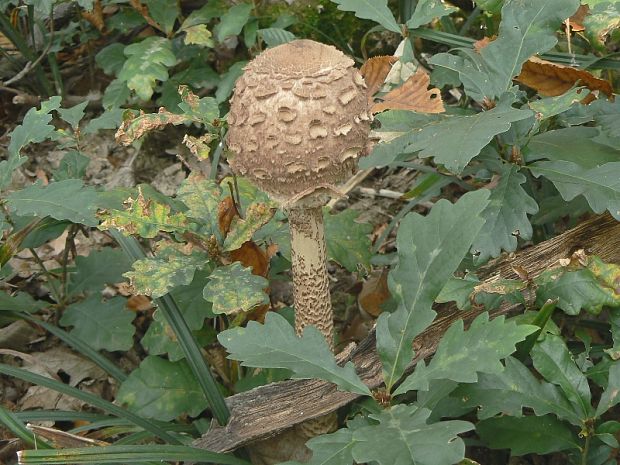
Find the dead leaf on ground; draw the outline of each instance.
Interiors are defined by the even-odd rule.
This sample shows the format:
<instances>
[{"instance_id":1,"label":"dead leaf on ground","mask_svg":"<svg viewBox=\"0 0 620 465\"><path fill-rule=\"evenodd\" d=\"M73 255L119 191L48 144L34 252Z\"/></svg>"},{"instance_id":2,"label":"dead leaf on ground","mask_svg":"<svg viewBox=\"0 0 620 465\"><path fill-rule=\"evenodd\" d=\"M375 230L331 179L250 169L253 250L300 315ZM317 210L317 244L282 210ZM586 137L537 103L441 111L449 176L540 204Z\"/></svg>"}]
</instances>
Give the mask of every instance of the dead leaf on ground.
<instances>
[{"instance_id":1,"label":"dead leaf on ground","mask_svg":"<svg viewBox=\"0 0 620 465\"><path fill-rule=\"evenodd\" d=\"M419 70L412 76L401 86L391 91L382 97L383 101L372 106L371 111L374 114L387 110L405 110L414 111L422 113L441 113L445 112L441 96L441 91L436 88L428 89L430 82L430 78L426 72Z\"/></svg>"},{"instance_id":2,"label":"dead leaf on ground","mask_svg":"<svg viewBox=\"0 0 620 465\"><path fill-rule=\"evenodd\" d=\"M494 40L495 40L496 36L491 36L493 37L485 37L481 39L474 42L473 47L476 52L480 53L480 51L488 45Z\"/></svg>"},{"instance_id":3,"label":"dead leaf on ground","mask_svg":"<svg viewBox=\"0 0 620 465\"><path fill-rule=\"evenodd\" d=\"M379 56L368 59L361 68L360 71L368 87L367 93L368 95L369 103L372 104L374 94L380 89L393 65L398 61L398 57L392 56Z\"/></svg>"},{"instance_id":4,"label":"dead leaf on ground","mask_svg":"<svg viewBox=\"0 0 620 465\"><path fill-rule=\"evenodd\" d=\"M99 32L103 32L105 28L105 20L103 12L103 8L101 4L101 0L95 0L92 10L87 10L81 11L81 16L87 21L93 25Z\"/></svg>"},{"instance_id":5,"label":"dead leaf on ground","mask_svg":"<svg viewBox=\"0 0 620 465\"><path fill-rule=\"evenodd\" d=\"M153 303L149 297L144 295L132 295L127 301L127 305L126 305L128 309L135 312L144 311L148 310L154 307Z\"/></svg>"},{"instance_id":6,"label":"dead leaf on ground","mask_svg":"<svg viewBox=\"0 0 620 465\"><path fill-rule=\"evenodd\" d=\"M577 85L585 86L592 91L600 91L604 93L610 98L613 94L613 86L607 81L596 77L587 71L574 68L554 63L534 57L531 57L523 66L521 73L516 78L517 81L530 87L538 91L540 95L547 96L558 96L563 94L574 86Z\"/></svg>"},{"instance_id":7,"label":"dead leaf on ground","mask_svg":"<svg viewBox=\"0 0 620 465\"><path fill-rule=\"evenodd\" d=\"M238 261L245 267L251 267L253 275L267 277L269 266L269 259L265 251L264 251L253 241L246 241L239 249L233 250L230 254L232 261Z\"/></svg>"}]
</instances>

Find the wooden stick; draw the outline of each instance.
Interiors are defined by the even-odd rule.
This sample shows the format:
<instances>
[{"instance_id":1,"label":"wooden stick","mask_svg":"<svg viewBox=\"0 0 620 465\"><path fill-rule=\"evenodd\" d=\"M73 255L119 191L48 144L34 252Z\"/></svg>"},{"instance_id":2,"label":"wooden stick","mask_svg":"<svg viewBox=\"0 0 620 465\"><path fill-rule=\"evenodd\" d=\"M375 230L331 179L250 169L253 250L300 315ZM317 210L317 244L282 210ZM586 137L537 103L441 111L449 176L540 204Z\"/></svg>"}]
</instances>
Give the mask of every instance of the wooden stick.
<instances>
[{"instance_id":1,"label":"wooden stick","mask_svg":"<svg viewBox=\"0 0 620 465\"><path fill-rule=\"evenodd\" d=\"M359 397L355 394L338 391L332 383L314 379L305 379L274 383L226 398L232 416L226 427L214 426L203 437L194 441L193 446L219 452L228 452L254 441L272 436L301 422L327 414L334 411ZM620 224L609 215L601 215L593 218L554 238L513 254L505 255L493 261L477 272L480 279L485 280L499 276L503 278L519 278L513 269L525 269L530 277L534 278L561 259L570 257L575 250L584 249L588 254L600 256L605 262L620 263ZM452 323L461 318L468 324L484 310L459 311L453 304L437 305L438 316L430 327L414 340L413 345L416 355L408 367L408 372L412 371L418 361L431 356L436 350L439 340ZM375 336L374 331L350 354L338 357L339 362L353 361L362 380L371 388L377 388L382 384L381 365L375 349ZM520 310L519 306L504 306L490 312L492 317Z\"/></svg>"}]
</instances>

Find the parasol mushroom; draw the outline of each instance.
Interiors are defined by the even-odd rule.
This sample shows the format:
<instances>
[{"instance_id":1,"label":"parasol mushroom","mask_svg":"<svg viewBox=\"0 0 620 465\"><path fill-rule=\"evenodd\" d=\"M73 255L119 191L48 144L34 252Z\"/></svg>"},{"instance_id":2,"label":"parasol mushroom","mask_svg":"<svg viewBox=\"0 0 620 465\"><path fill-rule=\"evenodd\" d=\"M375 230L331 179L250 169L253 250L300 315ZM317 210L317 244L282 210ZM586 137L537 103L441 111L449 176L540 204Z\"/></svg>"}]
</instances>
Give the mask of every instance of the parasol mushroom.
<instances>
[{"instance_id":1,"label":"parasol mushroom","mask_svg":"<svg viewBox=\"0 0 620 465\"><path fill-rule=\"evenodd\" d=\"M333 349L333 319L326 262L326 251L322 207L332 195L339 195L337 185L352 174L367 142L371 118L369 111L365 82L351 59L333 47L309 40L297 40L267 50L250 62L236 84L229 115L228 147L233 153L229 160L233 172L249 179L287 210L290 229L296 332L300 336L305 326L313 325L319 329Z\"/></svg>"}]
</instances>

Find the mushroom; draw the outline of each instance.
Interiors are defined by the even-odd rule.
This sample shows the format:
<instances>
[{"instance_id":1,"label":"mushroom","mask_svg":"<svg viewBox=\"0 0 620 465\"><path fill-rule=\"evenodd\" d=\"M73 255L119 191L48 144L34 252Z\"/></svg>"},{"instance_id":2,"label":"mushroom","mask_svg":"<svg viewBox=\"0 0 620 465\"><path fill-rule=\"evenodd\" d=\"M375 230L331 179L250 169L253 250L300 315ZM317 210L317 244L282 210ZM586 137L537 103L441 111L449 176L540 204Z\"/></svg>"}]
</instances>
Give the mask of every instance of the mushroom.
<instances>
[{"instance_id":1,"label":"mushroom","mask_svg":"<svg viewBox=\"0 0 620 465\"><path fill-rule=\"evenodd\" d=\"M333 319L326 262L326 249L322 207L333 194L340 195L336 186L354 172L357 160L366 146L371 121L365 83L351 59L333 47L309 40L297 40L266 50L250 62L237 82L231 102L227 143L232 153L229 162L233 172L248 178L287 210L291 236L291 250L295 314L295 329L299 336L307 325L317 326L333 349Z\"/></svg>"}]
</instances>

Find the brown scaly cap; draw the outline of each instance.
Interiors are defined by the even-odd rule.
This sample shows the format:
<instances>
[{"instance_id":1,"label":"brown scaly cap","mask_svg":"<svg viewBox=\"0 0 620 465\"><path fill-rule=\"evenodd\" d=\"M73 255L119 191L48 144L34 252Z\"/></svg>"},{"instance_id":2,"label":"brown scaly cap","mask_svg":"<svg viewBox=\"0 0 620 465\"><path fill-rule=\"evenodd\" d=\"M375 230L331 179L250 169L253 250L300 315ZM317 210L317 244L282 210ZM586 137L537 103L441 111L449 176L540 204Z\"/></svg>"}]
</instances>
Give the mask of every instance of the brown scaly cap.
<instances>
[{"instance_id":1,"label":"brown scaly cap","mask_svg":"<svg viewBox=\"0 0 620 465\"><path fill-rule=\"evenodd\" d=\"M247 177L276 200L285 203L293 202L317 192L334 191L336 185L346 179L354 170L357 158L366 146L371 118L367 105L366 86L353 61L334 47L309 40L298 40L266 50L246 66L244 75L237 81L228 118L229 128L227 143L233 154L230 158L230 165L237 174Z\"/></svg>"}]
</instances>

